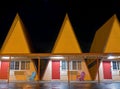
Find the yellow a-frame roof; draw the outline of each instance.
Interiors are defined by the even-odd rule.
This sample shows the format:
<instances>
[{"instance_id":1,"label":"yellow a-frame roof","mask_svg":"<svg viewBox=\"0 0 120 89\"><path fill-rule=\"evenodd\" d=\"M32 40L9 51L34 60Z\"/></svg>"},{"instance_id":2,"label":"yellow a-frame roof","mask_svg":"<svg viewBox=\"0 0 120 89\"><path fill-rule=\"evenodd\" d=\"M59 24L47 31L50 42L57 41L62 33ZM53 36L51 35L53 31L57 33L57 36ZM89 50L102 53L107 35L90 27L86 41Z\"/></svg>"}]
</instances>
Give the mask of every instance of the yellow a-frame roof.
<instances>
[{"instance_id":1,"label":"yellow a-frame roof","mask_svg":"<svg viewBox=\"0 0 120 89\"><path fill-rule=\"evenodd\" d=\"M90 52L102 52L106 53L111 52L120 52L120 46L119 48L120 42L120 29L119 22L116 15L114 15L99 29L98 29L96 33L91 47Z\"/></svg>"},{"instance_id":2,"label":"yellow a-frame roof","mask_svg":"<svg viewBox=\"0 0 120 89\"><path fill-rule=\"evenodd\" d=\"M1 53L30 53L30 50L27 39L26 38L25 31L23 30L25 30L23 26L23 24L18 14L16 14L16 16L9 31L5 40L3 44L1 49Z\"/></svg>"},{"instance_id":3,"label":"yellow a-frame roof","mask_svg":"<svg viewBox=\"0 0 120 89\"><path fill-rule=\"evenodd\" d=\"M52 53L81 53L81 48L80 50L79 44L76 37L71 24L69 18L67 14L66 15L64 19L64 21L62 25L59 33L56 41L54 47L52 51Z\"/></svg>"},{"instance_id":4,"label":"yellow a-frame roof","mask_svg":"<svg viewBox=\"0 0 120 89\"><path fill-rule=\"evenodd\" d=\"M105 24L99 28L96 32L93 42L91 46L90 52L103 53L120 52L120 47L119 49L120 41L120 29L119 22L116 15L114 15L106 22L105 23ZM96 78L96 74L98 69L96 68L97 66L96 59L92 60L94 59L90 60L87 62L87 65L91 67L88 67L90 72L93 80L94 79Z\"/></svg>"}]
</instances>

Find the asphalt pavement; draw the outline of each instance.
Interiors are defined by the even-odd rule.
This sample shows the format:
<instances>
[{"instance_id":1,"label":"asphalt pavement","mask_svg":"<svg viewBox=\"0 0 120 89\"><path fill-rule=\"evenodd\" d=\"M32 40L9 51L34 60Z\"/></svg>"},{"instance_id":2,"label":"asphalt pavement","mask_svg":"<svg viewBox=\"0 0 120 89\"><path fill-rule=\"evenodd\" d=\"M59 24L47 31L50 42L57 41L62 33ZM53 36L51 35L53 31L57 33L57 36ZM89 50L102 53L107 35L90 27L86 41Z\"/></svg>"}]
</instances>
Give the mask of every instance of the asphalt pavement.
<instances>
[{"instance_id":1,"label":"asphalt pavement","mask_svg":"<svg viewBox=\"0 0 120 89\"><path fill-rule=\"evenodd\" d=\"M65 82L51 81L49 82L9 82L11 83L4 82L0 82L0 89L120 89L120 82L99 82L101 83L95 82L69 82L71 83Z\"/></svg>"}]
</instances>

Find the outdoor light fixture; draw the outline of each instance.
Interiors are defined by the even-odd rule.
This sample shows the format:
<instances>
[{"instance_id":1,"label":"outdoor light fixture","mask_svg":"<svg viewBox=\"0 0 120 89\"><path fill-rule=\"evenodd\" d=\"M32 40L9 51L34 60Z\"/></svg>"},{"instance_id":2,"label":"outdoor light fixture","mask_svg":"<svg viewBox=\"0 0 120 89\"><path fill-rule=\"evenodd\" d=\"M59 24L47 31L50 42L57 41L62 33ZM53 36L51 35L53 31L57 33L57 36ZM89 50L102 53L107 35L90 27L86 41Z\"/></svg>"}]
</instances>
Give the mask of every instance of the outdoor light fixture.
<instances>
[{"instance_id":1,"label":"outdoor light fixture","mask_svg":"<svg viewBox=\"0 0 120 89\"><path fill-rule=\"evenodd\" d=\"M51 57L49 58L51 59L66 59L62 56L53 56Z\"/></svg>"},{"instance_id":2,"label":"outdoor light fixture","mask_svg":"<svg viewBox=\"0 0 120 89\"><path fill-rule=\"evenodd\" d=\"M11 57L6 56L2 56L4 57L1 57L1 59L7 60Z\"/></svg>"},{"instance_id":3,"label":"outdoor light fixture","mask_svg":"<svg viewBox=\"0 0 120 89\"><path fill-rule=\"evenodd\" d=\"M108 56L108 59L114 59L116 57L112 56Z\"/></svg>"},{"instance_id":4,"label":"outdoor light fixture","mask_svg":"<svg viewBox=\"0 0 120 89\"><path fill-rule=\"evenodd\" d=\"M2 56L1 59L4 60L9 60L11 58L8 56ZM11 57L12 60L14 57Z\"/></svg>"},{"instance_id":5,"label":"outdoor light fixture","mask_svg":"<svg viewBox=\"0 0 120 89\"><path fill-rule=\"evenodd\" d=\"M115 59L120 58L120 56L109 56L108 59Z\"/></svg>"}]
</instances>

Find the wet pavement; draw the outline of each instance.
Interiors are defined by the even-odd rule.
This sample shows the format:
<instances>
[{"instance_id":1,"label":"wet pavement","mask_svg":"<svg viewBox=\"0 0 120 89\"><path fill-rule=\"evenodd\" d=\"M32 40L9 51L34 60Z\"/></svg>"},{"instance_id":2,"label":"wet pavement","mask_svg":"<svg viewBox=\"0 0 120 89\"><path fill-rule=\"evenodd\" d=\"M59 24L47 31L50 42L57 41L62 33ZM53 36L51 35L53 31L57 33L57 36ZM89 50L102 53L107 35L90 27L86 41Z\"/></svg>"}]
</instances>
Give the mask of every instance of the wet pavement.
<instances>
[{"instance_id":1,"label":"wet pavement","mask_svg":"<svg viewBox=\"0 0 120 89\"><path fill-rule=\"evenodd\" d=\"M80 83L82 82L69 82L71 83L65 82L12 82L10 83L0 82L0 89L120 89L120 82L106 82L102 83L92 82L87 82L89 83L86 82L82 83L84 82Z\"/></svg>"}]
</instances>

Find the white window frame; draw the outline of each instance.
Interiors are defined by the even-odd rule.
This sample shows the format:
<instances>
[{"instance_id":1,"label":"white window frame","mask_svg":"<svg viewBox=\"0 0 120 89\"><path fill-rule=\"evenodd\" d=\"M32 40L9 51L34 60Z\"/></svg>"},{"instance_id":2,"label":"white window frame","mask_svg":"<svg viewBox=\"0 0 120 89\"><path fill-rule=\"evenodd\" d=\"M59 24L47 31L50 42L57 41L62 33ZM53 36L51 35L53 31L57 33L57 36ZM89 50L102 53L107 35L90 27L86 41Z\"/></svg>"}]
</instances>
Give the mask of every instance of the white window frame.
<instances>
[{"instance_id":1,"label":"white window frame","mask_svg":"<svg viewBox=\"0 0 120 89\"><path fill-rule=\"evenodd\" d=\"M11 62L14 62L14 66L13 64L14 68L11 69L11 66L10 69L11 70L16 70L14 71L21 70L29 70L30 68L30 60L12 60ZM25 61L25 69L21 69L21 62L24 61ZM14 69L16 68L15 63L15 62L19 62L19 68L18 69ZM29 69L26 68L26 62L29 62ZM10 62L10 67L11 65L11 64Z\"/></svg>"},{"instance_id":2,"label":"white window frame","mask_svg":"<svg viewBox=\"0 0 120 89\"><path fill-rule=\"evenodd\" d=\"M116 70L120 70L120 61L114 61L116 60L112 61L112 69L113 71ZM117 62L114 64L116 65L116 69L113 69L114 68L113 63L113 62ZM118 66L119 64L119 68Z\"/></svg>"},{"instance_id":3,"label":"white window frame","mask_svg":"<svg viewBox=\"0 0 120 89\"><path fill-rule=\"evenodd\" d=\"M81 60L73 60L69 63L71 64L70 67L71 72L72 71L76 71L76 70L79 71L77 70L81 70ZM73 62L76 62L76 69L73 69ZM79 65L80 62L80 69L79 68L78 64Z\"/></svg>"},{"instance_id":4,"label":"white window frame","mask_svg":"<svg viewBox=\"0 0 120 89\"><path fill-rule=\"evenodd\" d=\"M83 62L81 60L73 60L69 62L69 68L70 68L70 71L77 71L82 69L81 63ZM64 71L68 70L68 62L66 60L63 60L61 61L61 70ZM76 69L73 69L73 63L74 61L76 62ZM65 62L65 65L66 66L65 69L63 69L63 61ZM79 65L80 62L80 65ZM80 67L79 67L80 66ZM79 68L80 68L80 69Z\"/></svg>"},{"instance_id":5,"label":"white window frame","mask_svg":"<svg viewBox=\"0 0 120 89\"><path fill-rule=\"evenodd\" d=\"M68 64L66 60L62 60L61 63L61 69L62 71L66 71L68 68L67 69L67 64ZM63 69L63 62L65 62L65 66L64 64L65 68L66 69Z\"/></svg>"}]
</instances>

